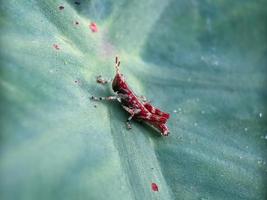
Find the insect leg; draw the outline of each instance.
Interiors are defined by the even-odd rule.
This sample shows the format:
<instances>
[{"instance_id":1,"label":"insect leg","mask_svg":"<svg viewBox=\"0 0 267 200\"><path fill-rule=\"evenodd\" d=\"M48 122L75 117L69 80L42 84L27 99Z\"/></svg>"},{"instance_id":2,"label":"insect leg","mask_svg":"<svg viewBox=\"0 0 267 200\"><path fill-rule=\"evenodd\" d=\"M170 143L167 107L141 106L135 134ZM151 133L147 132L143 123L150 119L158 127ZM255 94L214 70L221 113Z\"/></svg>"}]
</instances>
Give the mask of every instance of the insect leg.
<instances>
[{"instance_id":1,"label":"insect leg","mask_svg":"<svg viewBox=\"0 0 267 200\"><path fill-rule=\"evenodd\" d=\"M133 117L134 115L134 114L130 116L126 121L126 125L127 129L131 129L132 127L130 121Z\"/></svg>"},{"instance_id":2,"label":"insect leg","mask_svg":"<svg viewBox=\"0 0 267 200\"><path fill-rule=\"evenodd\" d=\"M145 103L143 104L146 109L153 114L155 114L163 117L168 119L170 116L169 114L164 112L157 108L153 106L149 103Z\"/></svg>"},{"instance_id":3,"label":"insect leg","mask_svg":"<svg viewBox=\"0 0 267 200\"><path fill-rule=\"evenodd\" d=\"M168 127L164 124L159 124L158 126L161 131L162 136L168 136L170 132L169 133Z\"/></svg>"},{"instance_id":4,"label":"insect leg","mask_svg":"<svg viewBox=\"0 0 267 200\"><path fill-rule=\"evenodd\" d=\"M119 72L120 61L117 55L115 59L115 66L117 75Z\"/></svg>"},{"instance_id":5,"label":"insect leg","mask_svg":"<svg viewBox=\"0 0 267 200\"><path fill-rule=\"evenodd\" d=\"M137 114L142 111L139 109L132 109L128 107L124 106L122 106L125 110L131 114L130 116L126 121L126 125L127 129L131 129L132 128L130 122L133 117L135 117L133 116Z\"/></svg>"},{"instance_id":6,"label":"insect leg","mask_svg":"<svg viewBox=\"0 0 267 200\"><path fill-rule=\"evenodd\" d=\"M168 126L167 128L166 124L154 122L148 121L145 122L150 125L159 130L162 136L168 136L170 132L169 131Z\"/></svg>"},{"instance_id":7,"label":"insect leg","mask_svg":"<svg viewBox=\"0 0 267 200\"><path fill-rule=\"evenodd\" d=\"M107 101L114 100L119 100L120 102L120 98L117 96L113 96L103 97L99 97L91 96L91 99L96 101L109 100Z\"/></svg>"},{"instance_id":8,"label":"insect leg","mask_svg":"<svg viewBox=\"0 0 267 200\"><path fill-rule=\"evenodd\" d=\"M166 123L168 119L169 118L166 118L162 116L154 114L147 112L147 113L140 115L137 116L139 117L137 118L142 119L146 121L153 122L162 123Z\"/></svg>"}]
</instances>

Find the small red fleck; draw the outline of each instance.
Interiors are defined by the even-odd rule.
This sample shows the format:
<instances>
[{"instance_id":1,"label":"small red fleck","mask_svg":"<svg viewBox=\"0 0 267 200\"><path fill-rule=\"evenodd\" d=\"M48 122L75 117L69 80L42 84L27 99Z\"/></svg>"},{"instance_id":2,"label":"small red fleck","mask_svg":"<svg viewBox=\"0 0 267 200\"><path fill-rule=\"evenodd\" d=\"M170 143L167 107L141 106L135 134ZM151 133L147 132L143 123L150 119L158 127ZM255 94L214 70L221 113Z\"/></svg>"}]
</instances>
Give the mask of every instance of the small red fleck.
<instances>
[{"instance_id":1,"label":"small red fleck","mask_svg":"<svg viewBox=\"0 0 267 200\"><path fill-rule=\"evenodd\" d=\"M79 25L79 22L77 21L74 23L77 25Z\"/></svg>"},{"instance_id":2,"label":"small red fleck","mask_svg":"<svg viewBox=\"0 0 267 200\"><path fill-rule=\"evenodd\" d=\"M89 27L90 27L91 31L94 32L98 32L98 28L96 24L97 23L92 22Z\"/></svg>"},{"instance_id":3,"label":"small red fleck","mask_svg":"<svg viewBox=\"0 0 267 200\"><path fill-rule=\"evenodd\" d=\"M59 45L55 44L53 44L53 46L56 50L60 50Z\"/></svg>"},{"instance_id":4,"label":"small red fleck","mask_svg":"<svg viewBox=\"0 0 267 200\"><path fill-rule=\"evenodd\" d=\"M65 9L64 8L64 6L59 6L58 8L61 10Z\"/></svg>"},{"instance_id":5,"label":"small red fleck","mask_svg":"<svg viewBox=\"0 0 267 200\"><path fill-rule=\"evenodd\" d=\"M152 183L151 186L152 190L155 191L159 191L158 187L156 183Z\"/></svg>"}]
</instances>

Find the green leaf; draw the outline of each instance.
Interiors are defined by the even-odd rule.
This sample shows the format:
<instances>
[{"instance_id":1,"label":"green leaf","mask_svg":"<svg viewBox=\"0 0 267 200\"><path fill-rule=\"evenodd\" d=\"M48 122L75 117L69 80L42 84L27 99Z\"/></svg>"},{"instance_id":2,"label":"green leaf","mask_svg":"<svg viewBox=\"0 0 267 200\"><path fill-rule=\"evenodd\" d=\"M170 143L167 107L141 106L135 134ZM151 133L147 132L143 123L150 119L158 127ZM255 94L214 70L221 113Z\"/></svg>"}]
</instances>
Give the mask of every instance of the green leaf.
<instances>
[{"instance_id":1,"label":"green leaf","mask_svg":"<svg viewBox=\"0 0 267 200\"><path fill-rule=\"evenodd\" d=\"M267 70L267 22L266 1L262 0L233 1L211 0L172 0L166 1L154 0L140 1L112 0L56 1L52 0L40 1L11 0L1 2L0 18L1 30L1 73L0 77L1 105L0 199L45 199L130 199L228 199L253 199L262 200L266 198L267 156L266 146L267 142L266 76ZM161 137L154 130L142 123L134 122L130 131L126 130L125 123L128 114L120 107L119 103L89 101L90 96L107 96L111 94L110 87L97 84L94 78L100 74L108 79L114 76L114 55L119 55L121 62L121 69L132 89L139 95L145 95L154 105L172 114L168 124L171 134L167 137ZM98 32L92 32L88 26L94 21L98 27ZM157 193L151 189L151 183L156 183L160 189ZM59 6L65 6L60 11ZM52 45L58 45L58 50Z\"/></svg>"}]
</instances>

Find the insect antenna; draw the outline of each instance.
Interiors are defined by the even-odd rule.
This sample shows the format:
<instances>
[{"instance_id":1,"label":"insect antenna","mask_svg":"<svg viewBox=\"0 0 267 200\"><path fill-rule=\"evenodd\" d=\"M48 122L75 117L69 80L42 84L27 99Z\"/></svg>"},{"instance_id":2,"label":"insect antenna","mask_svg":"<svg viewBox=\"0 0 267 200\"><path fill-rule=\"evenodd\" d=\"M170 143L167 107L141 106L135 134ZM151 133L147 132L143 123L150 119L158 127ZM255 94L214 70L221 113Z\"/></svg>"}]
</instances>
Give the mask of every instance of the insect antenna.
<instances>
[{"instance_id":1,"label":"insect antenna","mask_svg":"<svg viewBox=\"0 0 267 200\"><path fill-rule=\"evenodd\" d=\"M115 59L115 66L117 75L119 72L120 61L117 55Z\"/></svg>"}]
</instances>

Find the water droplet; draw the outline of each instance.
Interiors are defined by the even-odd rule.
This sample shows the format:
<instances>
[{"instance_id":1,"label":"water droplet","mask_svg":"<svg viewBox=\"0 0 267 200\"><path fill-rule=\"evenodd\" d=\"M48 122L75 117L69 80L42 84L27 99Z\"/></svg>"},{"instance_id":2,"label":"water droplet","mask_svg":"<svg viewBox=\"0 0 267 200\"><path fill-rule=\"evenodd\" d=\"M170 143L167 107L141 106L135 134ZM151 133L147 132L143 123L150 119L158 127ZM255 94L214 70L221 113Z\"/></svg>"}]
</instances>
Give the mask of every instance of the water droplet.
<instances>
[{"instance_id":1,"label":"water droplet","mask_svg":"<svg viewBox=\"0 0 267 200\"><path fill-rule=\"evenodd\" d=\"M219 62L216 60L212 63L216 66L218 66Z\"/></svg>"},{"instance_id":2,"label":"water droplet","mask_svg":"<svg viewBox=\"0 0 267 200\"><path fill-rule=\"evenodd\" d=\"M248 149L248 146L245 147Z\"/></svg>"},{"instance_id":3,"label":"water droplet","mask_svg":"<svg viewBox=\"0 0 267 200\"><path fill-rule=\"evenodd\" d=\"M180 112L183 110L179 107L178 110Z\"/></svg>"},{"instance_id":4,"label":"water droplet","mask_svg":"<svg viewBox=\"0 0 267 200\"><path fill-rule=\"evenodd\" d=\"M194 126L198 126L198 123L196 122L195 121Z\"/></svg>"},{"instance_id":5,"label":"water droplet","mask_svg":"<svg viewBox=\"0 0 267 200\"><path fill-rule=\"evenodd\" d=\"M203 110L202 109L201 114L205 114L205 111Z\"/></svg>"},{"instance_id":6,"label":"water droplet","mask_svg":"<svg viewBox=\"0 0 267 200\"><path fill-rule=\"evenodd\" d=\"M262 160L258 160L257 162L260 166L262 164Z\"/></svg>"},{"instance_id":7,"label":"water droplet","mask_svg":"<svg viewBox=\"0 0 267 200\"><path fill-rule=\"evenodd\" d=\"M259 113L259 117L262 118L263 114L261 113Z\"/></svg>"},{"instance_id":8,"label":"water droplet","mask_svg":"<svg viewBox=\"0 0 267 200\"><path fill-rule=\"evenodd\" d=\"M247 133L248 129L247 127L243 129L245 130L243 131L246 131Z\"/></svg>"},{"instance_id":9,"label":"water droplet","mask_svg":"<svg viewBox=\"0 0 267 200\"><path fill-rule=\"evenodd\" d=\"M64 8L64 6L59 6L58 8L61 10L65 9Z\"/></svg>"},{"instance_id":10,"label":"water droplet","mask_svg":"<svg viewBox=\"0 0 267 200\"><path fill-rule=\"evenodd\" d=\"M173 110L174 113L177 113L177 110Z\"/></svg>"}]
</instances>

